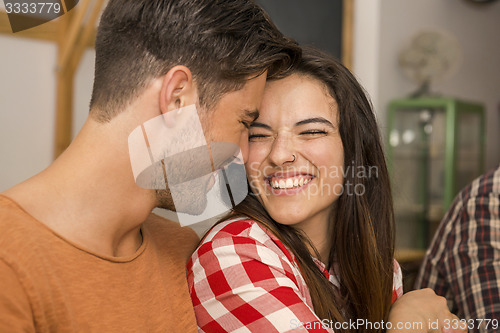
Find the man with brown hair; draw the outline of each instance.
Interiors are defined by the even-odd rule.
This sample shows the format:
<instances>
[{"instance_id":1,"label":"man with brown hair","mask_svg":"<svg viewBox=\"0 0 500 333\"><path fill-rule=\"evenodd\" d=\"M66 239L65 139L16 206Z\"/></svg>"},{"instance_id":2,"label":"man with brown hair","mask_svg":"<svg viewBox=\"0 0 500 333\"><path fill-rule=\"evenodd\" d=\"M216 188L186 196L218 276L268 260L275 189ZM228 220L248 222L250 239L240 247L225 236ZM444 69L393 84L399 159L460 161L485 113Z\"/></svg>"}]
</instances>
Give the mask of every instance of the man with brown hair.
<instances>
[{"instance_id":1,"label":"man with brown hair","mask_svg":"<svg viewBox=\"0 0 500 333\"><path fill-rule=\"evenodd\" d=\"M208 163L212 171L223 165L228 149L217 149L219 143L242 148L240 155L244 160L248 124L257 117L266 78L278 76L292 66L301 54L295 43L283 37L260 8L248 0L111 0L103 13L97 35L95 78L89 117L79 134L65 152L48 169L0 194L0 332L195 332L196 325L185 277L185 263L199 240L192 230L151 214L152 208L161 207L196 215L205 209L204 195L213 187L213 177L206 177Z\"/></svg>"}]
</instances>

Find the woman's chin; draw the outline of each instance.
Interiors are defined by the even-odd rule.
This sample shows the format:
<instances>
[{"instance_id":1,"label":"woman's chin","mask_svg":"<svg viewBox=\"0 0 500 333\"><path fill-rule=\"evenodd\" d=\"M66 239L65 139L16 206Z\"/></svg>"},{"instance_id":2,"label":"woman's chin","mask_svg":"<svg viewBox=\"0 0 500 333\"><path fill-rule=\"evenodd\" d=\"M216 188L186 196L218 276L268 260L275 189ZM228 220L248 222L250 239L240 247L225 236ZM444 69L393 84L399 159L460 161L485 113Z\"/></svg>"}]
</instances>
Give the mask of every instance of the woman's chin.
<instances>
[{"instance_id":1,"label":"woman's chin","mask_svg":"<svg viewBox=\"0 0 500 333\"><path fill-rule=\"evenodd\" d=\"M280 214L270 214L273 219L274 220L279 223L279 224L292 226L298 224L302 221L302 219L296 215L278 213Z\"/></svg>"}]
</instances>

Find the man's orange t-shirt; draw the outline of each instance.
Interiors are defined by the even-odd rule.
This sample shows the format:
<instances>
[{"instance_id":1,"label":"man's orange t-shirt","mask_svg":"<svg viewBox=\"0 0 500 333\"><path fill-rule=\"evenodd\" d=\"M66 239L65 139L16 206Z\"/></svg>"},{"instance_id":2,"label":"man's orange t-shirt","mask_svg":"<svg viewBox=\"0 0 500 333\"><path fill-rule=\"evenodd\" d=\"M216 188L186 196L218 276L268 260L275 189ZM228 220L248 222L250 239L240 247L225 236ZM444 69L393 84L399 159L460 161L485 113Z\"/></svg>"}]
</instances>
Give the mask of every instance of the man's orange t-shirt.
<instances>
[{"instance_id":1,"label":"man's orange t-shirt","mask_svg":"<svg viewBox=\"0 0 500 333\"><path fill-rule=\"evenodd\" d=\"M152 214L142 227L143 242L136 253L128 257L106 257L91 252L63 238L35 219L9 198L0 195L0 332L194 332L198 331L185 276L185 264L199 241L196 235L190 228L182 228L177 224Z\"/></svg>"}]
</instances>

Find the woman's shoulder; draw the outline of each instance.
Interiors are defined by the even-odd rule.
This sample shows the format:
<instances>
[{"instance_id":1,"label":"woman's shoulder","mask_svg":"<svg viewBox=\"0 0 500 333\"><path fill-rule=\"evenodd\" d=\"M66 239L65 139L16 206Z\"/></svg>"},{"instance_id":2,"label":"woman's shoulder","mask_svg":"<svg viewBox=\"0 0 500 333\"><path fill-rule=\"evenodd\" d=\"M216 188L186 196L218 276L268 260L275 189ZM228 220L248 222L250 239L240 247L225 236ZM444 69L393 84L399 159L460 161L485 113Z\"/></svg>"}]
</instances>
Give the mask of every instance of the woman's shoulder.
<instances>
[{"instance_id":1,"label":"woman's shoulder","mask_svg":"<svg viewBox=\"0 0 500 333\"><path fill-rule=\"evenodd\" d=\"M268 243L269 241L274 242L278 239L270 231L255 220L245 217L238 217L238 218L227 220L219 223L212 228L203 239L200 245L211 242L222 242L229 239L233 240L236 238L241 239L251 239L257 242L264 244Z\"/></svg>"},{"instance_id":2,"label":"woman's shoulder","mask_svg":"<svg viewBox=\"0 0 500 333\"><path fill-rule=\"evenodd\" d=\"M253 219L245 217L241 217L221 222L214 226L205 236L191 257L191 263L198 261L203 257L216 257L220 260L232 260L238 257L248 260L253 259L262 260L277 263L284 261L291 265L295 260L293 255L274 234L263 225Z\"/></svg>"}]
</instances>

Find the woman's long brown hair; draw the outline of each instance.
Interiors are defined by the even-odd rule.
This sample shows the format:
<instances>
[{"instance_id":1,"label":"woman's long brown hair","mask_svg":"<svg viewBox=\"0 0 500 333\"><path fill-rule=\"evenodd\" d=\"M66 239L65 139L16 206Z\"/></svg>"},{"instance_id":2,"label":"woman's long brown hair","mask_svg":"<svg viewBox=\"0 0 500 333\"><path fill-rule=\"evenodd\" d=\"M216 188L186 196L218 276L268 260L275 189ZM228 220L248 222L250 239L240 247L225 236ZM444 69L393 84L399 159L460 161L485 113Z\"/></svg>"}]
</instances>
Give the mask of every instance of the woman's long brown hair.
<instances>
[{"instance_id":1,"label":"woman's long brown hair","mask_svg":"<svg viewBox=\"0 0 500 333\"><path fill-rule=\"evenodd\" d=\"M325 84L330 94L337 102L339 113L339 128L344 151L344 186L351 186L351 195L345 192L335 201L336 208L332 217L331 249L326 267L331 267L335 261L337 268L337 277L340 283L339 290L328 281L314 262L308 248L314 248L307 236L291 226L283 225L271 218L253 194L248 195L225 220L237 216L246 216L260 223L273 232L295 256L309 289L315 312L319 318L338 322L355 321L361 318L374 323L387 320L392 297L394 241L394 220L390 184L380 137L372 107L363 89L349 71L340 62L317 50L306 47L303 52L303 59L293 73L314 78ZM383 330L369 329L366 326L356 332L380 332ZM363 190L362 195L352 194L354 188L358 188L358 194ZM348 329L335 330L342 332L352 332ZM368 170L377 172L370 176Z\"/></svg>"}]
</instances>

